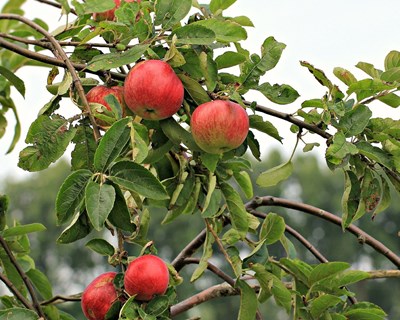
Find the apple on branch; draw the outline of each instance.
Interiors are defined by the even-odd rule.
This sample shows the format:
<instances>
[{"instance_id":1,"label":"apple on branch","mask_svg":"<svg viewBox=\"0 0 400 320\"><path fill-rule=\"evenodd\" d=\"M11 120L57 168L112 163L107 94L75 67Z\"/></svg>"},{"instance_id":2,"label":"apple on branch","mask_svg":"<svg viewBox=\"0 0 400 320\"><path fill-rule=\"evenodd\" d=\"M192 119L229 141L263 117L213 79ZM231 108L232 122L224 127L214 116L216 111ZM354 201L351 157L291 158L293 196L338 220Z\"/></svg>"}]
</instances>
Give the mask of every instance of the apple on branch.
<instances>
[{"instance_id":1,"label":"apple on branch","mask_svg":"<svg viewBox=\"0 0 400 320\"><path fill-rule=\"evenodd\" d=\"M135 295L135 299L139 301L148 301L152 299L157 295L163 295L167 290L169 282L169 271L165 262L159 257L152 255L143 255L130 262L124 276L124 287L126 292L131 296Z\"/></svg>"},{"instance_id":2,"label":"apple on branch","mask_svg":"<svg viewBox=\"0 0 400 320\"><path fill-rule=\"evenodd\" d=\"M201 149L209 153L216 154L227 152L240 146L246 138L249 130L249 118L244 108L238 104L227 100L216 100L199 105L192 114L191 121L191 131L195 141Z\"/></svg>"},{"instance_id":3,"label":"apple on branch","mask_svg":"<svg viewBox=\"0 0 400 320\"><path fill-rule=\"evenodd\" d=\"M184 88L182 83L169 64L160 60L147 60L137 64L131 69L126 78L124 84L124 99L127 106L132 112L141 117L148 120L160 120L168 118L175 114L180 108L182 104L184 95Z\"/></svg>"}]
</instances>

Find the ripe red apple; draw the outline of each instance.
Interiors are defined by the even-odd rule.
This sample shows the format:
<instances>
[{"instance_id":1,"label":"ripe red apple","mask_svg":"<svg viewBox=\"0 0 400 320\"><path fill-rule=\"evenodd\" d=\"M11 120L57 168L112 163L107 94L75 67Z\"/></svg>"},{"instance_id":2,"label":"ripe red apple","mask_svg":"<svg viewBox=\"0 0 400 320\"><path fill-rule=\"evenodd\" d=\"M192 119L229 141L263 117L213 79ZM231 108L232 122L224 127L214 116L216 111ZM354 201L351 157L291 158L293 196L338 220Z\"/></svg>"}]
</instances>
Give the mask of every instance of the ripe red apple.
<instances>
[{"instance_id":1,"label":"ripe red apple","mask_svg":"<svg viewBox=\"0 0 400 320\"><path fill-rule=\"evenodd\" d=\"M166 292L169 282L169 274L168 267L162 259L153 255L143 255L130 262L124 276L124 287L126 292L130 295L136 295L135 298L140 301L149 301L156 295L161 295Z\"/></svg>"},{"instance_id":2,"label":"ripe red apple","mask_svg":"<svg viewBox=\"0 0 400 320\"><path fill-rule=\"evenodd\" d=\"M124 82L124 99L127 106L130 110L144 119L153 120L161 120L170 117L178 111L183 101L184 92L184 88L182 83L169 64L160 60L147 60L137 64L131 69Z\"/></svg>"},{"instance_id":3,"label":"ripe red apple","mask_svg":"<svg viewBox=\"0 0 400 320\"><path fill-rule=\"evenodd\" d=\"M115 6L114 8L104 12L98 13L93 13L93 19L96 21L103 21L105 20L110 21L114 20L115 16L115 10L120 7L121 1L122 0L114 0L115 4ZM126 2L136 2L140 3L141 0L123 0Z\"/></svg>"},{"instance_id":4,"label":"ripe red apple","mask_svg":"<svg viewBox=\"0 0 400 320\"><path fill-rule=\"evenodd\" d=\"M102 274L96 278L87 286L82 295L81 305L83 312L87 319L92 320L104 320L107 313L112 305L118 298L118 294L114 286L113 282L117 272L108 272L103 274Z\"/></svg>"},{"instance_id":5,"label":"ripe red apple","mask_svg":"<svg viewBox=\"0 0 400 320\"><path fill-rule=\"evenodd\" d=\"M123 92L124 90L122 86L117 86L109 87L102 85L91 88L86 95L86 97L89 103L97 103L102 105L108 110L112 110L108 103L106 102L105 97L108 95L113 94L116 98L120 104L122 109L122 118L126 115L125 105L123 97ZM97 119L97 123L103 126L107 124L102 121Z\"/></svg>"},{"instance_id":6,"label":"ripe red apple","mask_svg":"<svg viewBox=\"0 0 400 320\"><path fill-rule=\"evenodd\" d=\"M194 111L191 118L191 131L194 139L201 149L209 153L217 154L229 151L240 146L246 138L249 130L249 119L245 109L238 104L227 100L216 100L199 105Z\"/></svg>"}]
</instances>

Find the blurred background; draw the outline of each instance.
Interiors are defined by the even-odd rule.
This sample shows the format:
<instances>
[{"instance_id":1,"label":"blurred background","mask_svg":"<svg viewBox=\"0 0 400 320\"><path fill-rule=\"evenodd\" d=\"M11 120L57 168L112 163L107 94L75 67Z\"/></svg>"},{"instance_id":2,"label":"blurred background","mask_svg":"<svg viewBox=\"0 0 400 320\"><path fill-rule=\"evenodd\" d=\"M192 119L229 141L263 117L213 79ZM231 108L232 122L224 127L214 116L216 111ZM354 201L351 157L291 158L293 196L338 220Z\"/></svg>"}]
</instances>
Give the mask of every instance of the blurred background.
<instances>
[{"instance_id":1,"label":"blurred background","mask_svg":"<svg viewBox=\"0 0 400 320\"><path fill-rule=\"evenodd\" d=\"M243 46L252 52L259 53L262 42L270 35L287 45L279 64L264 77L269 83L287 83L294 87L302 96L290 106L273 105L262 96L249 94L246 99L290 113L298 109L303 100L322 97L326 90L317 83L309 72L300 66L299 61L304 60L323 70L337 85L341 83L332 76L333 67L339 66L348 69L361 79L363 75L354 66L360 61L372 63L378 68L383 68L383 61L388 51L398 49L398 40L400 2L395 0L336 1L306 0L299 1L287 0L273 1L239 0L224 14L233 16L246 15L253 21L255 28L248 28L248 39ZM23 223L40 222L47 226L47 231L30 237L33 257L39 269L49 276L54 288L54 293L65 295L81 292L91 279L108 269L106 259L85 249L84 244L91 238L99 235L94 234L72 245L57 245L56 240L62 229L55 226L54 200L59 187L70 171L68 158L64 158L40 174L27 173L17 167L18 154L25 146L23 141L30 124L35 118L39 109L52 98L45 88L48 70L30 67L19 70L17 75L25 81L27 93L24 101L15 91L15 97L23 128L22 137L13 153L5 155L12 137L13 119L9 119L9 131L0 142L0 193L7 193L11 199L10 217ZM273 188L259 189L255 186L255 194L260 196L269 195L284 197L311 204L341 216L341 195L343 191L343 177L340 171L330 172L324 163L324 142L311 135L310 142L321 142L321 146L303 155L300 147L294 161L295 172L290 179ZM360 245L355 238L336 226L296 211L272 208L273 212L282 214L288 224L299 231L330 260L348 261L354 268L366 270L395 268L392 264L366 246ZM181 217L171 225L159 225L165 212L155 209L150 212L152 220L149 237L154 240L161 256L169 262L205 226L197 216ZM400 279L365 281L349 289L355 291L359 300L367 300L378 304L389 314L388 319L400 319L400 307L397 302L400 292ZM398 233L400 229L399 198L394 192L392 205L372 221L368 215L358 222L359 226L372 234L396 253L400 252ZM255 179L259 173L283 162L291 152L295 139L284 121L270 119L278 128L280 133L285 139L282 146L264 134L257 137L262 145L263 161L254 163L252 175ZM235 318L240 297L218 299L202 305L176 318L181 320L198 316L210 320ZM28 18L38 17L49 23L51 30L65 22L65 17L60 17L58 10L32 0L27 0L23 7ZM182 299L218 282L214 275L208 273L193 285L188 282L195 266L188 266L182 271L185 281L178 289L178 297ZM289 315L276 308L272 299L263 309L269 320L287 320ZM374 108L374 115L399 119L398 110L377 104ZM310 263L318 263L296 240L289 237L295 245L300 258ZM76 315L77 319L82 318L79 303L67 303L63 308ZM278 244L270 253L278 258L284 254ZM131 254L138 254L139 247L128 248ZM219 266L220 260L218 255L213 262ZM69 105L63 105L64 110L68 113ZM0 9L6 1L0 0Z\"/></svg>"}]
</instances>

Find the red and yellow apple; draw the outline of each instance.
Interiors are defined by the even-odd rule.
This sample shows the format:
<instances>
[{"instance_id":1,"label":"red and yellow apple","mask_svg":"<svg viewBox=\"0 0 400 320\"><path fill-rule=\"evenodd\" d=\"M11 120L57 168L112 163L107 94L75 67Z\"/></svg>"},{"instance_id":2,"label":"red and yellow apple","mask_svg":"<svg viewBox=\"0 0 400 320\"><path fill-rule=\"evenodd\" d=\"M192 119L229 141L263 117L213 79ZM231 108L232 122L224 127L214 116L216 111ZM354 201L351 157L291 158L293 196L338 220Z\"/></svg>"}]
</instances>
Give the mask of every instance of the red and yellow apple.
<instances>
[{"instance_id":1,"label":"red and yellow apple","mask_svg":"<svg viewBox=\"0 0 400 320\"><path fill-rule=\"evenodd\" d=\"M120 7L121 3L121 0L114 0L115 4L115 7L112 9L108 10L104 12L98 13L93 13L93 19L96 21L105 21L103 20L111 21L115 19L115 10ZM140 3L141 0L123 0L126 2L136 2Z\"/></svg>"},{"instance_id":2,"label":"red and yellow apple","mask_svg":"<svg viewBox=\"0 0 400 320\"><path fill-rule=\"evenodd\" d=\"M191 131L195 141L201 149L209 153L216 154L227 152L240 146L246 138L249 130L249 118L244 108L238 104L227 100L216 100L199 105L192 114L191 121Z\"/></svg>"},{"instance_id":3,"label":"red and yellow apple","mask_svg":"<svg viewBox=\"0 0 400 320\"><path fill-rule=\"evenodd\" d=\"M135 299L139 301L148 301L152 299L157 295L162 295L166 292L169 282L169 272L166 263L159 257L152 255L143 255L130 262L125 273L124 280L124 287L126 292L131 296L135 295Z\"/></svg>"},{"instance_id":4,"label":"red and yellow apple","mask_svg":"<svg viewBox=\"0 0 400 320\"><path fill-rule=\"evenodd\" d=\"M87 286L82 295L81 304L82 310L87 319L92 320L104 320L106 315L113 303L119 299L118 294L114 286L113 282L117 272L108 272L102 274L96 278Z\"/></svg>"},{"instance_id":5,"label":"red and yellow apple","mask_svg":"<svg viewBox=\"0 0 400 320\"><path fill-rule=\"evenodd\" d=\"M162 120L170 117L178 111L182 104L184 95L184 88L182 83L169 64L160 60L147 60L137 64L131 69L124 82L124 99L127 106L133 113L145 119L152 120Z\"/></svg>"}]
</instances>

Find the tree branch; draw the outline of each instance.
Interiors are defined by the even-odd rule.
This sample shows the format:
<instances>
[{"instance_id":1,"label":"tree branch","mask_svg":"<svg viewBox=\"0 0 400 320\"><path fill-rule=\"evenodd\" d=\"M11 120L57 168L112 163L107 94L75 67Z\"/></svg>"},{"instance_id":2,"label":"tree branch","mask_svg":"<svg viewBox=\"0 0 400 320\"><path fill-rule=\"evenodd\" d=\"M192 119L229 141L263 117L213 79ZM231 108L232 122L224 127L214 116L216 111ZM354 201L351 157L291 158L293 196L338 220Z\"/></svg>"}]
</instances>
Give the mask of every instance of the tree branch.
<instances>
[{"instance_id":1,"label":"tree branch","mask_svg":"<svg viewBox=\"0 0 400 320\"><path fill-rule=\"evenodd\" d=\"M256 197L245 205L248 212L252 213L257 208L263 206L278 206L286 208L298 210L324 219L341 227L342 225L342 219L335 215L322 209L306 204L281 198L269 196L263 197ZM400 268L400 257L398 256L381 242L353 224L345 228L351 233L358 237L360 243L365 243L370 246L376 251L388 258L396 267Z\"/></svg>"},{"instance_id":2,"label":"tree branch","mask_svg":"<svg viewBox=\"0 0 400 320\"><path fill-rule=\"evenodd\" d=\"M34 307L31 304L22 294L15 286L6 276L1 273L0 274L0 279L8 288L21 303L27 308L31 310L36 311Z\"/></svg>"},{"instance_id":3,"label":"tree branch","mask_svg":"<svg viewBox=\"0 0 400 320\"><path fill-rule=\"evenodd\" d=\"M50 299L43 301L40 303L42 306L60 304L60 303L69 302L74 302L81 301L82 292L77 294L71 295L70 296L58 295L55 296Z\"/></svg>"},{"instance_id":4,"label":"tree branch","mask_svg":"<svg viewBox=\"0 0 400 320\"><path fill-rule=\"evenodd\" d=\"M47 0L35 0L38 2L46 4L54 7L57 8L61 9L62 8L61 4L57 3ZM76 13L74 9L72 7L70 12L76 15Z\"/></svg>"}]
</instances>

